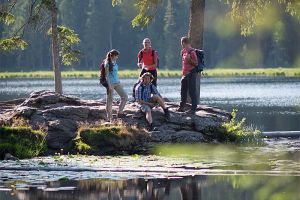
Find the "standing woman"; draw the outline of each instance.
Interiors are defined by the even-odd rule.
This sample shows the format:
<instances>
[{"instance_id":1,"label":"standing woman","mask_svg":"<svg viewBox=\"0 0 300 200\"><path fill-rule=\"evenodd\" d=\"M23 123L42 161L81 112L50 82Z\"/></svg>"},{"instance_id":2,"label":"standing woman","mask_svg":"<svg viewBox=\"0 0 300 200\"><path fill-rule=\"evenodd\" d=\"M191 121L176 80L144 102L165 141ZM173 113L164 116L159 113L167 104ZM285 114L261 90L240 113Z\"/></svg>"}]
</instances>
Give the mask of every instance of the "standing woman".
<instances>
[{"instance_id":1,"label":"standing woman","mask_svg":"<svg viewBox=\"0 0 300 200\"><path fill-rule=\"evenodd\" d=\"M121 103L120 103L117 117L122 117L126 115L123 112L128 96L126 92L124 91L123 87L120 82L118 74L118 65L116 62L120 53L117 50L113 49L112 50L108 52L104 61L105 73L107 84L107 100L106 105L107 119L112 122L112 111L113 93L114 89L117 92L121 99Z\"/></svg>"},{"instance_id":2,"label":"standing woman","mask_svg":"<svg viewBox=\"0 0 300 200\"><path fill-rule=\"evenodd\" d=\"M137 62L138 67L142 69L141 74L140 72L140 77L144 74L148 72L152 74L154 78L152 82L152 84L156 86L157 88L157 76L158 60L158 56L156 51L152 48L150 39L149 38L145 38L143 41L143 49L139 51L138 56L138 64Z\"/></svg>"}]
</instances>

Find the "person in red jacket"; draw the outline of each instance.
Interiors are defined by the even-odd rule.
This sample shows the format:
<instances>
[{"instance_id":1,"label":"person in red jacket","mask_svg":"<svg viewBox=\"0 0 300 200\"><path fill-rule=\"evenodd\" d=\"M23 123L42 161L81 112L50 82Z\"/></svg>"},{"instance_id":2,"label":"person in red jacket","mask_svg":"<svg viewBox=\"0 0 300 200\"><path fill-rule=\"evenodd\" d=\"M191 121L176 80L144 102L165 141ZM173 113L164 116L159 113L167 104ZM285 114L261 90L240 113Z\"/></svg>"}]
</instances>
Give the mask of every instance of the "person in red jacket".
<instances>
[{"instance_id":1,"label":"person in red jacket","mask_svg":"<svg viewBox=\"0 0 300 200\"><path fill-rule=\"evenodd\" d=\"M144 73L148 72L152 74L154 78L152 82L152 84L156 86L157 88L157 72L158 58L157 53L151 46L151 42L149 38L145 38L143 41L143 46L145 47L141 50L139 52L137 58L138 56L138 64L137 62L138 67L142 69L141 73L140 74L140 78Z\"/></svg>"},{"instance_id":2,"label":"person in red jacket","mask_svg":"<svg viewBox=\"0 0 300 200\"><path fill-rule=\"evenodd\" d=\"M192 47L189 38L185 36L181 38L181 43L182 49L181 53L182 57L182 69L181 90L181 97L180 106L178 110L179 112L183 112L187 101L187 93L188 91L191 99L192 107L187 113L191 114L195 114L197 106L196 87L197 74L198 73L193 70L198 64L197 56L195 51Z\"/></svg>"}]
</instances>

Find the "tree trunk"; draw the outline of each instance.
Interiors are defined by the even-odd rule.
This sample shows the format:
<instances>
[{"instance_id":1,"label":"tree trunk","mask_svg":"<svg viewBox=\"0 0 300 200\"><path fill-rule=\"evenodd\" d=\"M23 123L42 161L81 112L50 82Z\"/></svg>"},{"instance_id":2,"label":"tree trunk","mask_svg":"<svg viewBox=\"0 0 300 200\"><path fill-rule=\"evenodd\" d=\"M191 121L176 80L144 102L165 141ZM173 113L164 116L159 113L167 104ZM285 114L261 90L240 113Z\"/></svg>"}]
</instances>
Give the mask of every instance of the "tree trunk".
<instances>
[{"instance_id":1,"label":"tree trunk","mask_svg":"<svg viewBox=\"0 0 300 200\"><path fill-rule=\"evenodd\" d=\"M56 92L60 94L62 94L62 84L60 66L59 50L58 37L57 18L57 9L55 0L52 0L51 14L51 18L52 36L52 62L54 73L55 91Z\"/></svg>"},{"instance_id":2,"label":"tree trunk","mask_svg":"<svg viewBox=\"0 0 300 200\"><path fill-rule=\"evenodd\" d=\"M204 24L204 18L205 4L205 0L191 0L190 13L189 30L188 35L191 40L192 47L200 49L203 49L203 44ZM200 103L200 82L201 74L199 73L197 77L196 87L196 91L197 101L199 105Z\"/></svg>"}]
</instances>

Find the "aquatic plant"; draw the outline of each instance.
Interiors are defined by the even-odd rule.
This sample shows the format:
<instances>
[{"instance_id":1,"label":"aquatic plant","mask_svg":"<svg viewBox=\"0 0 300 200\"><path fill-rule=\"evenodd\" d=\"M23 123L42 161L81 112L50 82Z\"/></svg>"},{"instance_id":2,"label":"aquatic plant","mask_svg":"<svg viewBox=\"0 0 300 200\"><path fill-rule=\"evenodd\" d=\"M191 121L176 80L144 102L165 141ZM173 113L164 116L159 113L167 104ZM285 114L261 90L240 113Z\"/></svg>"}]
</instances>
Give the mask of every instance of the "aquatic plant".
<instances>
[{"instance_id":1,"label":"aquatic plant","mask_svg":"<svg viewBox=\"0 0 300 200\"><path fill-rule=\"evenodd\" d=\"M246 118L243 118L240 120L237 119L237 109L233 109L231 113L232 119L228 122L224 122L220 128L219 127L218 139L222 141L240 143L262 144L263 144L262 136L261 131L252 126L246 126L245 124Z\"/></svg>"}]
</instances>

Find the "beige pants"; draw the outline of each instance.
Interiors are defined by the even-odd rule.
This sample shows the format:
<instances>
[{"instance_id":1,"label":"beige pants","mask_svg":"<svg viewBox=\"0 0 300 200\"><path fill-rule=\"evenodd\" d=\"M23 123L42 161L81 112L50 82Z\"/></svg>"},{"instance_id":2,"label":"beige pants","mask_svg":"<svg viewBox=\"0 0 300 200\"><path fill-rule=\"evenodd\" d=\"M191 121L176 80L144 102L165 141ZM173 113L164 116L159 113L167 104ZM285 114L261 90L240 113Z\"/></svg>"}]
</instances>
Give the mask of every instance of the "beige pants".
<instances>
[{"instance_id":1,"label":"beige pants","mask_svg":"<svg viewBox=\"0 0 300 200\"><path fill-rule=\"evenodd\" d=\"M121 84L119 83L117 84L112 84L110 85L114 88L113 89L112 91L107 91L107 96L106 107L107 117L110 121L112 118L112 107L113 97L114 89L117 92L121 99L121 104L120 102L118 113L121 114L123 113L124 108L127 101L128 97L127 93L125 92Z\"/></svg>"}]
</instances>

